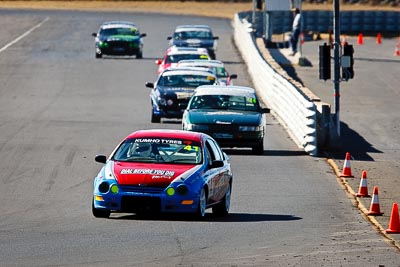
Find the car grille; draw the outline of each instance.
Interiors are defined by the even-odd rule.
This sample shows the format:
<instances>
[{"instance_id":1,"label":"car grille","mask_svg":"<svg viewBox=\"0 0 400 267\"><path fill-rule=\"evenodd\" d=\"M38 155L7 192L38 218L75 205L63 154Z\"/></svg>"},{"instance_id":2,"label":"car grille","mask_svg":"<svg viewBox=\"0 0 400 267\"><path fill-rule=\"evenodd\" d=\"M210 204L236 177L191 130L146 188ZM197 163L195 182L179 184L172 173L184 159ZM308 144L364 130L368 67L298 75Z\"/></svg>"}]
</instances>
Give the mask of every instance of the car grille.
<instances>
[{"instance_id":1,"label":"car grille","mask_svg":"<svg viewBox=\"0 0 400 267\"><path fill-rule=\"evenodd\" d=\"M139 186L135 186L132 185L128 186L120 186L123 191L126 192L144 193L155 194L160 193L164 191L165 187L155 187Z\"/></svg>"}]
</instances>

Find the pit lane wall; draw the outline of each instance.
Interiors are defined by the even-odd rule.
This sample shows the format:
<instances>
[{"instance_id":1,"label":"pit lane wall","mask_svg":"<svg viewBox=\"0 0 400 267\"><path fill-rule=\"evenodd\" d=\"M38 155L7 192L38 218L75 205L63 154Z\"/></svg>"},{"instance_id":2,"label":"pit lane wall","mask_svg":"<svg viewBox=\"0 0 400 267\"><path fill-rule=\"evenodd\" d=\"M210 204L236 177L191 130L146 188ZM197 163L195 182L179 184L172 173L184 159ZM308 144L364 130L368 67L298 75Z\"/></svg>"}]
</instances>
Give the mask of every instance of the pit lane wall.
<instances>
[{"instance_id":1,"label":"pit lane wall","mask_svg":"<svg viewBox=\"0 0 400 267\"><path fill-rule=\"evenodd\" d=\"M321 129L325 128L323 124L324 119L318 119L318 111L316 102L320 99L314 99L298 88L286 78L276 71L264 58L260 53L256 45L256 38L251 25L247 20L245 16L241 18L241 13L236 13L233 21L234 35L234 41L246 64L254 86L262 100L266 103L273 113L284 127L297 145L310 155L317 156L319 148L318 135L318 128Z\"/></svg>"}]
</instances>

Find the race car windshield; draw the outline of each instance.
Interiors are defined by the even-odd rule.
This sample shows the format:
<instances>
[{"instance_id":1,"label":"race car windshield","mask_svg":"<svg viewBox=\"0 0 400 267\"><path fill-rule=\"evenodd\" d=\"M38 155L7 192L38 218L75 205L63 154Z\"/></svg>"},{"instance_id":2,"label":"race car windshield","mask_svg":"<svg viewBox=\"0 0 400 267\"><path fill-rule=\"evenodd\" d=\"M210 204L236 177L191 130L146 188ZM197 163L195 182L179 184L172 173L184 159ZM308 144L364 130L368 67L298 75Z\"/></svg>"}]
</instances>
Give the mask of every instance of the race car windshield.
<instances>
[{"instance_id":1,"label":"race car windshield","mask_svg":"<svg viewBox=\"0 0 400 267\"><path fill-rule=\"evenodd\" d=\"M183 32L178 32L174 33L174 39L180 40L189 39L211 39L213 38L211 32L207 31L181 31Z\"/></svg>"},{"instance_id":2,"label":"race car windshield","mask_svg":"<svg viewBox=\"0 0 400 267\"><path fill-rule=\"evenodd\" d=\"M195 75L166 75L159 78L158 85L162 86L179 87L197 87L201 85L211 85L215 84L216 80L213 76Z\"/></svg>"},{"instance_id":3,"label":"race car windshield","mask_svg":"<svg viewBox=\"0 0 400 267\"><path fill-rule=\"evenodd\" d=\"M128 28L109 28L103 29L100 31L100 35L107 36L119 35L132 36L138 36L139 34L138 30L135 28L134 27L130 28L126 27Z\"/></svg>"},{"instance_id":4,"label":"race car windshield","mask_svg":"<svg viewBox=\"0 0 400 267\"><path fill-rule=\"evenodd\" d=\"M214 109L229 110L246 111L250 111L259 112L260 108L257 99L254 97L237 96L221 95L201 95L197 96L194 96L189 105L189 109Z\"/></svg>"},{"instance_id":5,"label":"race car windshield","mask_svg":"<svg viewBox=\"0 0 400 267\"><path fill-rule=\"evenodd\" d=\"M126 140L121 144L113 155L112 159L116 161L131 162L146 162L157 163L180 164L202 164L202 151L200 143L190 141L175 139L146 138L147 139L130 139Z\"/></svg>"},{"instance_id":6,"label":"race car windshield","mask_svg":"<svg viewBox=\"0 0 400 267\"><path fill-rule=\"evenodd\" d=\"M166 58L165 63L177 63L182 60L194 60L196 59L207 60L210 58L206 55L202 54L177 54L173 55L168 55Z\"/></svg>"}]
</instances>

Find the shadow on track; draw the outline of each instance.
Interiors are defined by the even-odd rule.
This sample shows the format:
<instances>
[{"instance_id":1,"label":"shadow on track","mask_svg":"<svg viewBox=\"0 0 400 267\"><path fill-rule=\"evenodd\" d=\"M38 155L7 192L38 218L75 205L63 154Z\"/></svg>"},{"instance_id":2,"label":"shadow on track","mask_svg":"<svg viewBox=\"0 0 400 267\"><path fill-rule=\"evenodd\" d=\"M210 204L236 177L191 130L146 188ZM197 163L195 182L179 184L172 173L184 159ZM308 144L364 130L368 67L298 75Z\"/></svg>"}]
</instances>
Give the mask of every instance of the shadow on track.
<instances>
[{"instance_id":1,"label":"shadow on track","mask_svg":"<svg viewBox=\"0 0 400 267\"><path fill-rule=\"evenodd\" d=\"M214 216L212 213L207 213L205 219L201 220L194 219L190 214L144 214L140 215L130 214L116 214L112 215L109 219L116 220L140 220L147 221L145 220L158 221L185 221L208 222L225 222L223 223L232 222L251 222L274 221L287 221L300 220L303 218L292 215L278 214L261 214L239 213L229 213L227 216L221 217Z\"/></svg>"}]
</instances>

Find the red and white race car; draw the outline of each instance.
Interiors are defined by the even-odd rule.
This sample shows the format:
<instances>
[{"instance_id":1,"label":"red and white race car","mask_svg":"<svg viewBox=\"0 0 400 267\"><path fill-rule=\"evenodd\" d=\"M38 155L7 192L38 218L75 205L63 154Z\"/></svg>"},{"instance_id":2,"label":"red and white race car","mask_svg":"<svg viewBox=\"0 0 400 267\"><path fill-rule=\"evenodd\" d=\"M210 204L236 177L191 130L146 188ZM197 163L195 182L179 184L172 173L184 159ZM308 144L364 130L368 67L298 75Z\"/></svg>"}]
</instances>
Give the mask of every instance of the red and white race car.
<instances>
[{"instance_id":1,"label":"red and white race car","mask_svg":"<svg viewBox=\"0 0 400 267\"><path fill-rule=\"evenodd\" d=\"M167 49L165 54L162 59L156 59L155 64L159 66L157 71L158 75L166 69L171 67L175 67L180 60L194 59L201 60L211 60L206 48L181 47L172 46Z\"/></svg>"}]
</instances>

